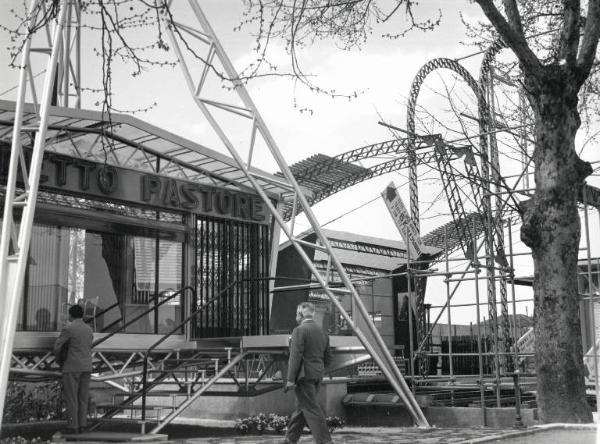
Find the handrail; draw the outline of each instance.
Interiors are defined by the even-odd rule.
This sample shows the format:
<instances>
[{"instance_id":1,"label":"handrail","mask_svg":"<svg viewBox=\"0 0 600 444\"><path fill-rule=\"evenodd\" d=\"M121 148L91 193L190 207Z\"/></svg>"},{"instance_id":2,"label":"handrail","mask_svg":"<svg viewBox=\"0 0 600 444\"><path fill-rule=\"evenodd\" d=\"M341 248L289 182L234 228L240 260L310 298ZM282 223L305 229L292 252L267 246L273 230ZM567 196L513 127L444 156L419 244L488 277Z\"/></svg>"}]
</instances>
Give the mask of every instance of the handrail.
<instances>
[{"instance_id":1,"label":"handrail","mask_svg":"<svg viewBox=\"0 0 600 444\"><path fill-rule=\"evenodd\" d=\"M93 322L114 308L119 306L120 302L118 301L113 304L103 309L98 313L95 314L95 315L84 320L85 323L89 324ZM120 318L103 328L101 331L102 332L109 328L118 323L122 320L122 316Z\"/></svg>"},{"instance_id":2,"label":"handrail","mask_svg":"<svg viewBox=\"0 0 600 444\"><path fill-rule=\"evenodd\" d=\"M131 319L121 326L121 327L100 339L93 342L92 347L95 347L113 336L123 330L130 325L148 314L152 312L157 310L158 308L182 293L186 290L191 290L195 295L195 289L191 286L185 286L180 289L176 292L167 297L161 301L159 303L144 311L132 319ZM158 294L164 294L164 292L172 290L166 290Z\"/></svg>"},{"instance_id":3,"label":"handrail","mask_svg":"<svg viewBox=\"0 0 600 444\"><path fill-rule=\"evenodd\" d=\"M153 344L145 351L144 356L142 379L142 416L141 420L145 421L146 409L147 385L148 383L147 378L148 360L149 354L175 332L182 328L186 324L196 317L200 313L206 309L210 305L222 297L224 293L230 290L235 285L248 280L252 280L256 278L244 278L246 279L236 280L224 288L215 296L203 304L169 332ZM192 288L194 294L197 292Z\"/></svg>"}]
</instances>

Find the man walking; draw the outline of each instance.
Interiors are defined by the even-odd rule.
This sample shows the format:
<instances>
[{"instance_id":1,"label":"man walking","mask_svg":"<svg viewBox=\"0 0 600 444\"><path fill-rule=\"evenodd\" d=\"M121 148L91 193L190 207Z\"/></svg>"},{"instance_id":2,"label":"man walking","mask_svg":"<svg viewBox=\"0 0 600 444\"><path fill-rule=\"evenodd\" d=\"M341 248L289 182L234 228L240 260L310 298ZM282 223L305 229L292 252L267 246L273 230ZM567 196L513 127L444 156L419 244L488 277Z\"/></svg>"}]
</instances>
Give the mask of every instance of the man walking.
<instances>
[{"instance_id":1,"label":"man walking","mask_svg":"<svg viewBox=\"0 0 600 444\"><path fill-rule=\"evenodd\" d=\"M92 366L91 352L93 339L93 330L83 322L83 308L78 305L74 305L69 308L69 318L71 322L61 332L54 346L54 351L57 361L62 368L63 380L63 392L68 418L68 427L64 433L70 434L81 433L87 426L88 400Z\"/></svg>"},{"instance_id":2,"label":"man walking","mask_svg":"<svg viewBox=\"0 0 600 444\"><path fill-rule=\"evenodd\" d=\"M332 442L323 411L318 403L318 394L321 381L324 375L324 369L330 364L332 357L329 345L329 338L313 319L315 308L313 304L308 302L303 302L297 306L296 320L299 325L293 331L291 340L286 389L294 388L297 400L297 406L288 425L285 442L289 444L297 443L305 425L309 427L317 444L328 444Z\"/></svg>"}]
</instances>

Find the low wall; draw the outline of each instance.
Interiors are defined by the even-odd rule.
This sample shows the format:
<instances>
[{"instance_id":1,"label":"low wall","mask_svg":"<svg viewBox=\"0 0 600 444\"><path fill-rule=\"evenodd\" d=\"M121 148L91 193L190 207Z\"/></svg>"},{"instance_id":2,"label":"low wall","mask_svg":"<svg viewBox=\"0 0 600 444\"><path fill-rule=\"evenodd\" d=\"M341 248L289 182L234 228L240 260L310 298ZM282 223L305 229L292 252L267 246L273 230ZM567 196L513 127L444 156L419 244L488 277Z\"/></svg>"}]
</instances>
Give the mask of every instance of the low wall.
<instances>
[{"instance_id":1,"label":"low wall","mask_svg":"<svg viewBox=\"0 0 600 444\"><path fill-rule=\"evenodd\" d=\"M180 422L185 422L185 418L211 420L233 420L262 413L275 413L281 415L288 415L292 413L295 407L295 396L292 390L284 394L282 388L256 396L213 396L209 394L201 396L196 400L178 417ZM345 416L341 400L347 393L347 386L345 381L325 380L320 390L320 403L327 415ZM149 396L147 402L156 405L160 402L167 406L171 401L169 397L160 399ZM230 383L226 388L222 383L215 388L221 392L229 389L233 390L238 387Z\"/></svg>"},{"instance_id":2,"label":"low wall","mask_svg":"<svg viewBox=\"0 0 600 444\"><path fill-rule=\"evenodd\" d=\"M485 424L482 409L477 407L444 407L430 406L422 409L430 425L440 427L454 427L461 428L465 427L484 426L495 428L509 429L515 426L515 408L485 408ZM377 426L404 427L412 426L413 422L411 417L403 407L363 406L346 406L344 413L347 424L351 425L373 427ZM525 409L521 408L521 418L523 425L528 427L538 424L536 409Z\"/></svg>"}]
</instances>

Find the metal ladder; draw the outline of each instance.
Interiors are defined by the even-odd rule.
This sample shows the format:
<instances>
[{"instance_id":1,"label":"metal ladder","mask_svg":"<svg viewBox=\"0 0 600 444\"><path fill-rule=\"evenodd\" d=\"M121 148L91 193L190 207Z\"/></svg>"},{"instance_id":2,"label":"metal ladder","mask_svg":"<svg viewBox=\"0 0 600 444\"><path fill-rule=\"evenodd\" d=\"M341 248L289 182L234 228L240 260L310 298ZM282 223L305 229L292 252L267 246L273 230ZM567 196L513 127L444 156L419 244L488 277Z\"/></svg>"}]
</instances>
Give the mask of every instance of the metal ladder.
<instances>
[{"instance_id":1,"label":"metal ladder","mask_svg":"<svg viewBox=\"0 0 600 444\"><path fill-rule=\"evenodd\" d=\"M323 232L305 196L286 163L278 147L239 76L197 1L189 0L191 12L197 23L197 28L177 23L168 13L163 16L172 45L177 55L188 87L196 104L265 204L279 228L291 242L319 285L339 311L360 341L379 366L396 393L400 396L417 426L429 426L427 421L383 340L368 313L357 292ZM308 242L294 235L295 211L288 227L279 211L269 198L266 191L257 179L270 182L288 190L286 197L292 200L294 206L301 206L317 238L315 243ZM226 111L229 117L238 117L250 121L251 129L246 162L226 132L214 110ZM241 98L242 106L211 99L204 95L203 87L208 76L215 75L216 69L222 69L223 76L231 81L238 100ZM251 169L257 135L261 136L271 157L279 167L285 181L277 181L267 178ZM199 76L195 78L186 61L186 53L181 48L178 35L173 29L185 29L188 37L193 38L207 49L205 59L194 58L193 62L204 64ZM344 287L333 288L328 285L328 279L320 274L302 247L307 247L322 251L327 255L331 270L337 272ZM362 322L367 327L364 332L349 315L338 300L335 294L346 294L351 296ZM220 62L220 67L216 67L216 61ZM286 290L285 286L275 290Z\"/></svg>"}]
</instances>

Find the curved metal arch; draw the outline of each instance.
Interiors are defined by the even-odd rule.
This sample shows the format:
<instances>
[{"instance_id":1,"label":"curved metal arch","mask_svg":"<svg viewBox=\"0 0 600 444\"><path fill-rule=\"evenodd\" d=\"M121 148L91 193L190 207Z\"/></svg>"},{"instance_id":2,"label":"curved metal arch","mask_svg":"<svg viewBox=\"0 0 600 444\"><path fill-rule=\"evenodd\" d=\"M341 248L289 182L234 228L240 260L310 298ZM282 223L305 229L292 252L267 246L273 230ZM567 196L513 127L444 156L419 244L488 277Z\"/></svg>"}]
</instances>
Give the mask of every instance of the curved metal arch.
<instances>
[{"instance_id":1,"label":"curved metal arch","mask_svg":"<svg viewBox=\"0 0 600 444\"><path fill-rule=\"evenodd\" d=\"M496 40L485 52L481 64L479 74L479 87L484 95L487 91L488 84L486 80L490 72L491 68L496 56L501 50L506 49L505 43L501 40Z\"/></svg>"},{"instance_id":2,"label":"curved metal arch","mask_svg":"<svg viewBox=\"0 0 600 444\"><path fill-rule=\"evenodd\" d=\"M495 343L493 344L496 351L501 347L503 352L509 352L512 344L510 330L507 287L505 278L499 281L501 316L501 325L498 325L497 307L495 299L488 304L488 316L493 322L494 333L492 337ZM494 108L493 73L493 64L499 52L508 47L499 38L485 51L479 73L479 86L490 107ZM490 119L485 122L486 130L489 134L489 140L490 160L492 167L490 184L494 184L497 190L501 179L498 148L493 117L494 110L490 109ZM490 224L489 230L496 247L496 257L505 258L504 247L504 238L500 218L503 204L496 200L496 218L490 212L488 220ZM514 363L508 353L495 361L497 370L501 365L507 368L512 368ZM501 276L507 273L503 270L498 270ZM492 210L492 203L490 199L490 211Z\"/></svg>"},{"instance_id":3,"label":"curved metal arch","mask_svg":"<svg viewBox=\"0 0 600 444\"><path fill-rule=\"evenodd\" d=\"M422 66L415 76L411 85L407 107L407 129L410 135L408 147L409 151L414 151L416 103L423 83L428 75L434 71L441 68L448 69L459 75L468 85L476 96L480 117L479 121L481 154L485 156L487 145L485 134L488 113L486 100L482 90L479 84L471 74L459 63L453 59L443 58L437 58L428 62ZM410 184L409 188L411 216L416 227L419 228L418 190L416 164L411 161L409 178Z\"/></svg>"},{"instance_id":4,"label":"curved metal arch","mask_svg":"<svg viewBox=\"0 0 600 444\"><path fill-rule=\"evenodd\" d=\"M487 178L489 174L487 163L487 141L486 132L488 117L486 98L479 84L471 74L457 61L446 58L436 58L425 64L417 73L411 85L407 107L407 127L410 137L408 148L409 154L409 186L411 218L415 226L419 232L419 217L417 171L417 164L414 160L415 156L414 140L416 136L415 131L415 122L416 104L421 87L428 75L435 70L442 68L448 69L459 75L468 85L474 93L477 99L479 118L479 140L482 174L478 169L472 151L465 160L465 167L469 177L474 198L482 203L483 211L483 226L485 226L485 218L489 213L489 193L486 193L486 181L481 179ZM459 240L467 259L473 259L476 251L473 244L476 234L467 217L452 170L445 146L439 138L434 151L448 201L454 222L459 232ZM417 320L417 335L419 343L423 344L427 328L424 303L425 286L421 279L415 279L415 284ZM493 238L486 232L485 241L487 258L493 250ZM419 359L419 369L421 374L427 374L427 359ZM495 292L491 297L495 300Z\"/></svg>"}]
</instances>

